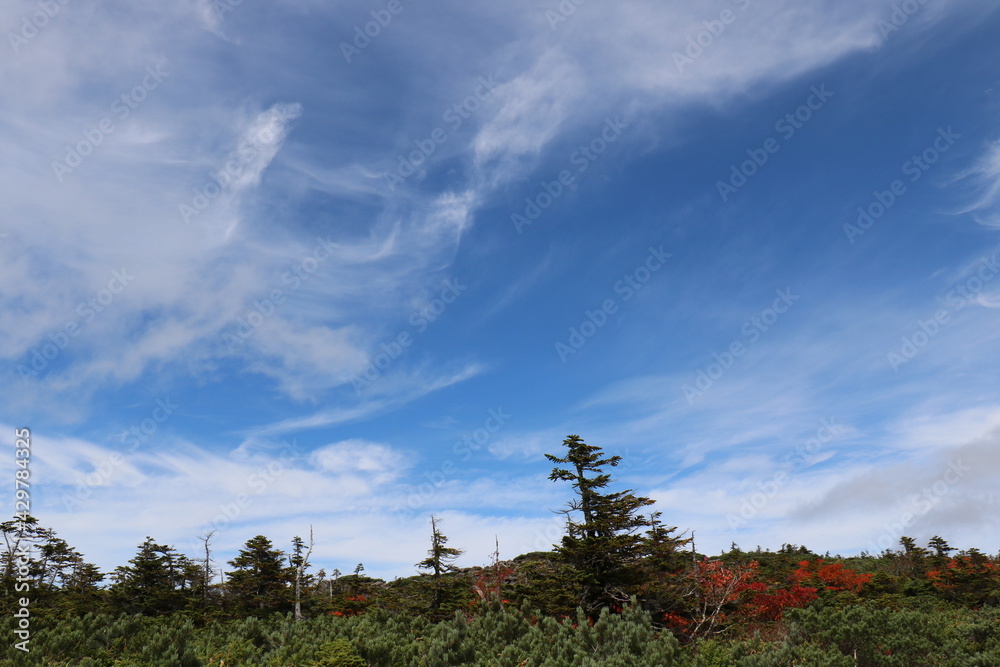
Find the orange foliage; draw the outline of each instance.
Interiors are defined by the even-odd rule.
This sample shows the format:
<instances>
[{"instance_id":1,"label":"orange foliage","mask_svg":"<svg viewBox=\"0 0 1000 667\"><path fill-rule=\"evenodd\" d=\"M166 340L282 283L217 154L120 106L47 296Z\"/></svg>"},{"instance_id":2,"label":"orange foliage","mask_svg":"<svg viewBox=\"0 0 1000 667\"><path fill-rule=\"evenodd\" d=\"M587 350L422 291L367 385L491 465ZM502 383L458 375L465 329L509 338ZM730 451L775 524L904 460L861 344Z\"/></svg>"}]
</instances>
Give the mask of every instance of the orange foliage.
<instances>
[{"instance_id":1,"label":"orange foliage","mask_svg":"<svg viewBox=\"0 0 1000 667\"><path fill-rule=\"evenodd\" d=\"M692 621L678 614L668 612L663 615L663 620L667 627L682 630L692 622Z\"/></svg>"},{"instance_id":2,"label":"orange foliage","mask_svg":"<svg viewBox=\"0 0 1000 667\"><path fill-rule=\"evenodd\" d=\"M805 587L796 584L788 589L780 589L767 592L765 584L754 584L752 589L757 593L747 601L747 615L764 620L779 620L785 608L796 608L805 606L817 598L817 588Z\"/></svg>"},{"instance_id":3,"label":"orange foliage","mask_svg":"<svg viewBox=\"0 0 1000 667\"><path fill-rule=\"evenodd\" d=\"M702 593L712 604L721 603L735 602L745 590L749 589L751 585L750 581L756 576L759 565L755 560L745 566L738 566L733 569L726 568L721 561L706 561L699 565L695 575L698 586Z\"/></svg>"},{"instance_id":4,"label":"orange foliage","mask_svg":"<svg viewBox=\"0 0 1000 667\"><path fill-rule=\"evenodd\" d=\"M666 614L663 621L681 629L692 639L717 633L726 620L727 614L725 610L740 599L744 592L750 589L752 579L756 576L759 565L756 561L743 565L737 565L729 569L721 561L706 559L695 565L691 571L680 576L689 579L690 586L684 596L690 599L689 622L681 623L680 618L673 614Z\"/></svg>"},{"instance_id":5,"label":"orange foliage","mask_svg":"<svg viewBox=\"0 0 1000 667\"><path fill-rule=\"evenodd\" d=\"M793 581L798 584L807 582L834 591L848 591L856 593L872 578L873 574L860 574L846 567L841 563L834 563L823 565L824 559L804 560L799 563L799 567L791 576Z\"/></svg>"},{"instance_id":6,"label":"orange foliage","mask_svg":"<svg viewBox=\"0 0 1000 667\"><path fill-rule=\"evenodd\" d=\"M364 610L366 606L364 603L367 601L367 597L362 594L357 595L349 595L344 598L346 604L341 612L341 610L331 612L332 615L343 616L352 616L361 614Z\"/></svg>"},{"instance_id":7,"label":"orange foliage","mask_svg":"<svg viewBox=\"0 0 1000 667\"><path fill-rule=\"evenodd\" d=\"M481 569L477 576L473 586L473 591L480 600L484 600L493 599L501 597L503 585L506 579L515 573L515 569L505 563L497 561L491 567Z\"/></svg>"},{"instance_id":8,"label":"orange foliage","mask_svg":"<svg viewBox=\"0 0 1000 667\"><path fill-rule=\"evenodd\" d=\"M805 560L795 576L796 580L790 588L778 588L773 584L753 580L758 576L759 563L755 561L727 568L721 561L706 561L700 563L687 575L695 585L689 598L695 604L686 615L669 612L662 616L664 624L693 638L714 633L728 619L727 611L760 621L780 620L785 609L806 606L817 598L817 588L800 585L800 581L817 577L828 587L860 587L870 576L856 574L837 565L822 567L820 562L810 571Z\"/></svg>"}]
</instances>

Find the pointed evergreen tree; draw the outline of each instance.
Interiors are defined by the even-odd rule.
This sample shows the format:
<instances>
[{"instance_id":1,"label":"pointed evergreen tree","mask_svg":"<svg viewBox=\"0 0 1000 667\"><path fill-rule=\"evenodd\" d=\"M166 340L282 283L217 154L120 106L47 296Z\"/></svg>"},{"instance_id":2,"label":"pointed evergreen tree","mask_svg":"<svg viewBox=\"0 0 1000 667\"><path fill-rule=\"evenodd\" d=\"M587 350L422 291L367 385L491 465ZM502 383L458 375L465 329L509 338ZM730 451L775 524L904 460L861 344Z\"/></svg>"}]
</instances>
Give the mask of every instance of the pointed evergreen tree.
<instances>
[{"instance_id":1,"label":"pointed evergreen tree","mask_svg":"<svg viewBox=\"0 0 1000 667\"><path fill-rule=\"evenodd\" d=\"M291 570L284 565L285 554L282 550L276 549L268 538L261 534L247 541L237 557L227 562L236 570L227 573L228 577L227 587L236 602L237 607L248 613L254 613L278 610L283 611L290 606L288 602L288 587L293 578Z\"/></svg>"},{"instance_id":2,"label":"pointed evergreen tree","mask_svg":"<svg viewBox=\"0 0 1000 667\"><path fill-rule=\"evenodd\" d=\"M927 550L917 546L913 538L903 535L900 539L900 544L903 549L898 562L901 572L907 576L922 579L926 569L926 565L925 560L929 554Z\"/></svg>"},{"instance_id":3,"label":"pointed evergreen tree","mask_svg":"<svg viewBox=\"0 0 1000 667\"><path fill-rule=\"evenodd\" d=\"M929 540L928 547L934 550L934 554L930 559L933 565L938 568L943 567L947 564L950 558L949 553L957 549L950 546L945 539L936 535Z\"/></svg>"},{"instance_id":4,"label":"pointed evergreen tree","mask_svg":"<svg viewBox=\"0 0 1000 667\"><path fill-rule=\"evenodd\" d=\"M432 530L432 540L431 547L428 552L428 557L416 565L417 568L431 570L434 586L434 595L431 607L436 611L440 606L443 595L440 578L443 573L452 571L456 568L450 563L465 552L458 549L445 546L449 539L438 530L438 520L432 514L431 518Z\"/></svg>"},{"instance_id":5,"label":"pointed evergreen tree","mask_svg":"<svg viewBox=\"0 0 1000 667\"><path fill-rule=\"evenodd\" d=\"M129 561L130 565L117 567L112 576L115 581L110 590L114 601L132 613L149 614L165 614L184 609L194 596L196 583L200 577L200 567L170 546L158 544L150 536L139 546L137 554Z\"/></svg>"},{"instance_id":6,"label":"pointed evergreen tree","mask_svg":"<svg viewBox=\"0 0 1000 667\"><path fill-rule=\"evenodd\" d=\"M593 617L604 606L620 609L628 602L630 588L636 585L641 577L635 565L645 551L645 540L638 530L652 525L652 520L637 513L642 508L655 503L651 499L633 495L632 490L610 493L601 492L611 481L611 476L603 471L606 466L616 467L622 459L618 456L604 458L601 447L587 445L578 435L570 435L563 442L568 451L562 459L546 453L548 460L569 468L555 467L548 478L553 481L570 481L578 496L561 512L567 516L567 533L556 547L557 555L572 568L582 588L581 606ZM574 518L574 512L582 514L582 522Z\"/></svg>"}]
</instances>

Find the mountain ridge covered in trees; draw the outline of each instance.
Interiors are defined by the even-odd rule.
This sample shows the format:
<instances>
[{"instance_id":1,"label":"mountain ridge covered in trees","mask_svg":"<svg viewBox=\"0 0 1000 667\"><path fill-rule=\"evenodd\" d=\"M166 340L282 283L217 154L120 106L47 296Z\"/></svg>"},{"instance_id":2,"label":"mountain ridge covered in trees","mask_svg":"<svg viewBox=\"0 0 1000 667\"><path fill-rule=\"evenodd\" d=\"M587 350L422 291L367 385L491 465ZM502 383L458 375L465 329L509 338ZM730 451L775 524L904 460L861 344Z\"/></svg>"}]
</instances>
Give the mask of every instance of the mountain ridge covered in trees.
<instances>
[{"instance_id":1,"label":"mountain ridge covered in trees","mask_svg":"<svg viewBox=\"0 0 1000 667\"><path fill-rule=\"evenodd\" d=\"M189 557L147 536L132 559L106 576L35 517L0 524L4 537L2 606L10 637L19 596L30 594L33 636L30 653L8 648L10 664L82 665L680 665L692 667L722 665L952 665L962 667L1000 665L1000 558L972 549L958 551L937 535L924 548L904 535L898 549L846 558L814 553L804 546L784 545L777 551L732 549L712 558L697 552L692 538L663 523L659 512L642 513L653 501L629 490L611 491L612 471L621 461L571 434L561 455L545 455L555 465L548 479L568 485L565 533L553 549L500 560L498 544L490 563L463 569L453 564L463 550L450 545L439 518L431 516L430 545L425 558L414 564L423 573L389 582L366 576L360 562L351 574L311 572L312 541L295 536L287 553L262 534L251 538L231 561L223 583L214 583L210 534L203 537L204 554ZM35 545L26 563L14 557L27 541ZM18 582L29 582L30 593L18 592Z\"/></svg>"}]
</instances>

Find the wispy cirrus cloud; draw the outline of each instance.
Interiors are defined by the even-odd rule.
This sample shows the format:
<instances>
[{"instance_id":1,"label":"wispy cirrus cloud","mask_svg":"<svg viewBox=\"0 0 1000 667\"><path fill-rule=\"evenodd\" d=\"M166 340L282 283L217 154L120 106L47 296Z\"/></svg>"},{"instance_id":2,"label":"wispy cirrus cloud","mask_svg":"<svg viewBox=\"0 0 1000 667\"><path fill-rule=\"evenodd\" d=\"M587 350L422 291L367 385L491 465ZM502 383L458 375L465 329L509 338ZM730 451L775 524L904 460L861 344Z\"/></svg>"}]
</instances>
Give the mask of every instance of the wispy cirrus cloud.
<instances>
[{"instance_id":1,"label":"wispy cirrus cloud","mask_svg":"<svg viewBox=\"0 0 1000 667\"><path fill-rule=\"evenodd\" d=\"M958 213L971 213L976 220L984 226L993 229L1000 228L1000 170L1000 142L996 142L988 147L975 165L963 174L961 178L968 178L981 193L969 205Z\"/></svg>"}]
</instances>

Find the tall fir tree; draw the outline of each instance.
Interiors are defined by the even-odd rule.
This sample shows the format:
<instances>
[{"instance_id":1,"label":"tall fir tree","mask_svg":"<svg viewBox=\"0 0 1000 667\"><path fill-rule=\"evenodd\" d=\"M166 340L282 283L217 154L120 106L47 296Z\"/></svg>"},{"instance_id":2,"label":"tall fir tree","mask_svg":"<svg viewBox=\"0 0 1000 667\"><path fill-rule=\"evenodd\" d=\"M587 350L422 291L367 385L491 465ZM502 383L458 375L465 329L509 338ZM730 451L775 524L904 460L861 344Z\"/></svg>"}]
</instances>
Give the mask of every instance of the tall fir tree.
<instances>
[{"instance_id":1,"label":"tall fir tree","mask_svg":"<svg viewBox=\"0 0 1000 667\"><path fill-rule=\"evenodd\" d=\"M568 449L564 457L546 454L548 461L568 467L555 467L549 477L551 481L570 481L577 496L562 513L567 516L567 532L556 549L558 556L571 567L582 591L580 603L590 616L596 615L602 607L621 608L628 602L630 590L642 581L640 571L635 566L646 551L647 544L640 530L652 525L651 519L639 514L639 510L654 503L652 499L634 495L632 490L607 493L602 491L612 481L610 474L603 472L606 467L616 467L621 461L620 455L604 458L602 448L586 444L578 435L569 435L562 444ZM576 519L581 514L582 522Z\"/></svg>"},{"instance_id":2,"label":"tall fir tree","mask_svg":"<svg viewBox=\"0 0 1000 667\"><path fill-rule=\"evenodd\" d=\"M184 609L195 597L200 587L201 571L198 565L170 546L158 544L151 537L147 537L127 566L119 566L112 575L115 582L111 587L112 600L129 612L153 615L170 613Z\"/></svg>"},{"instance_id":3,"label":"tall fir tree","mask_svg":"<svg viewBox=\"0 0 1000 667\"><path fill-rule=\"evenodd\" d=\"M285 555L283 551L275 548L269 539L261 534L247 541L237 557L227 562L236 569L228 573L227 588L239 609L250 614L273 611L285 611L289 606L289 586L294 578L292 569L285 566Z\"/></svg>"}]
</instances>

